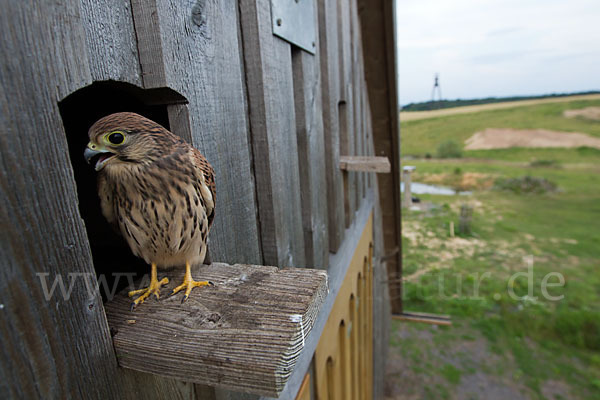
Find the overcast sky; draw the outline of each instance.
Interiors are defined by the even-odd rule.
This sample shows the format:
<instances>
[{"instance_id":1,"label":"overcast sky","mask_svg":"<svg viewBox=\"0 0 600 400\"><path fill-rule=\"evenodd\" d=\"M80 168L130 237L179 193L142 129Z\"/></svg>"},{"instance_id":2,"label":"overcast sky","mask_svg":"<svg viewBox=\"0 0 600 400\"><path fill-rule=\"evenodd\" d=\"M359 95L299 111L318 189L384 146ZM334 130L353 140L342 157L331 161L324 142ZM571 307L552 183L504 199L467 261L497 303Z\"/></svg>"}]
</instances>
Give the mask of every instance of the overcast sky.
<instances>
[{"instance_id":1,"label":"overcast sky","mask_svg":"<svg viewBox=\"0 0 600 400\"><path fill-rule=\"evenodd\" d=\"M431 100L434 76L438 72L443 99L492 97L600 90L600 0L396 0L398 44L399 90L401 104Z\"/></svg>"}]
</instances>

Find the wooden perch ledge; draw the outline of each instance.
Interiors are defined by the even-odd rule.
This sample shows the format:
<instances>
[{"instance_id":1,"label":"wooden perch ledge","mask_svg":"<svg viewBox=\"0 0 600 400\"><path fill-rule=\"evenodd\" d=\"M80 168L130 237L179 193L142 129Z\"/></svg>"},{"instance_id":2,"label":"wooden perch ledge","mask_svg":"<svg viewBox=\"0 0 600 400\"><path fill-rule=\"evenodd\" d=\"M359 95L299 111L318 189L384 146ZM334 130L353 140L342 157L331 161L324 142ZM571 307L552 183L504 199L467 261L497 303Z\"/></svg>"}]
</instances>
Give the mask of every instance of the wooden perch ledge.
<instances>
[{"instance_id":1,"label":"wooden perch ledge","mask_svg":"<svg viewBox=\"0 0 600 400\"><path fill-rule=\"evenodd\" d=\"M168 296L172 289L183 280L184 270L159 271L159 278L168 275L170 282L160 290L162 295L158 301L151 297L134 311L130 311L130 301L125 290L105 305L106 312L120 366L171 378L214 386L225 386L231 390L277 397L290 375L327 293L327 275L325 271L299 268L279 269L274 267L215 263L196 267L191 271L195 280L211 280L216 286L194 289L188 300L181 305L181 294Z\"/></svg>"},{"instance_id":2,"label":"wooden perch ledge","mask_svg":"<svg viewBox=\"0 0 600 400\"><path fill-rule=\"evenodd\" d=\"M391 170L391 166L387 157L365 156L340 156L340 169L348 171L370 172L383 173L389 173Z\"/></svg>"}]
</instances>

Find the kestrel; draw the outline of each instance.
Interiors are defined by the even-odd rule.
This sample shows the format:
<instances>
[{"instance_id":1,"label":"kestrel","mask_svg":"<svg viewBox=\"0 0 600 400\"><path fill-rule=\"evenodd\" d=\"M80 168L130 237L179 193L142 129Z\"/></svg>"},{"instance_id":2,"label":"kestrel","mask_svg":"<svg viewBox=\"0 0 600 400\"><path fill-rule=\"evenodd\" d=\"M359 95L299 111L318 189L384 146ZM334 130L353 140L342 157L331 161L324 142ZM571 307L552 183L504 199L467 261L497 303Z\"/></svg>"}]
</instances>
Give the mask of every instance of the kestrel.
<instances>
[{"instance_id":1,"label":"kestrel","mask_svg":"<svg viewBox=\"0 0 600 400\"><path fill-rule=\"evenodd\" d=\"M210 285L209 281L193 281L190 269L191 264L204 263L207 252L207 237L215 215L215 181L213 168L199 151L160 125L138 114L127 112L122 112L106 116L94 123L88 134L90 140L84 153L87 163L94 162L98 177L98 190L103 215L123 236L134 254L151 264L151 282L147 288L129 292L129 297L138 296L132 303L132 310L152 294L158 299L161 285L168 284L168 278L157 280L157 267L186 266L185 281L173 290L172 294L186 289L182 302L186 300L194 287Z\"/></svg>"}]
</instances>

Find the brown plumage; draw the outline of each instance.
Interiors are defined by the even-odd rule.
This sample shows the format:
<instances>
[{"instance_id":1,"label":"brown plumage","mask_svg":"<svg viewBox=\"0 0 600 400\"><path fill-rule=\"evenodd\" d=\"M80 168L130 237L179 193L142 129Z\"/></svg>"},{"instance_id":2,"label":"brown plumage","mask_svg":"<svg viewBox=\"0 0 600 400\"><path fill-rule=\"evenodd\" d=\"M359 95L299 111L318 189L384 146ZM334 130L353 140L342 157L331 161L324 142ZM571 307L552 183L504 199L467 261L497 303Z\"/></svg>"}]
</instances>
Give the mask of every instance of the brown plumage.
<instances>
[{"instance_id":1,"label":"brown plumage","mask_svg":"<svg viewBox=\"0 0 600 400\"><path fill-rule=\"evenodd\" d=\"M152 281L148 290L134 291L130 295L141 295L133 305L143 302L151 293L158 297L159 286L169 280L156 281L156 267L187 266L186 279L173 293L186 288L185 300L194 286L203 286L208 282L194 282L189 271L190 264L203 263L207 252L208 233L214 219L215 205L215 181L213 168L199 151L155 122L134 113L115 113L100 119L89 130L90 141L84 155L88 161L94 160L98 174L98 190L103 215L125 238L133 253L152 265Z\"/></svg>"}]
</instances>

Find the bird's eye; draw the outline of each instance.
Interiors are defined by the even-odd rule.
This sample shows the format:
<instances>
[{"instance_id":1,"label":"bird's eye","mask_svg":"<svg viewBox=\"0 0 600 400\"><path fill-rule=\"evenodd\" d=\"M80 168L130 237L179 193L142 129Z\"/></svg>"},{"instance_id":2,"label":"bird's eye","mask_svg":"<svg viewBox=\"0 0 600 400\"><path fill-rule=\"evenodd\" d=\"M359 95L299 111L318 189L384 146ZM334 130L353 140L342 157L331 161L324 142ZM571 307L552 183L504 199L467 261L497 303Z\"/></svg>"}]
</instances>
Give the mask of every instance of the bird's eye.
<instances>
[{"instance_id":1,"label":"bird's eye","mask_svg":"<svg viewBox=\"0 0 600 400\"><path fill-rule=\"evenodd\" d=\"M124 134L121 132L116 131L111 133L107 135L106 139L112 144L115 145L119 145L123 143L125 139Z\"/></svg>"}]
</instances>

